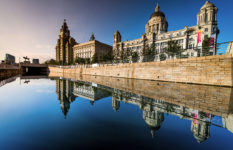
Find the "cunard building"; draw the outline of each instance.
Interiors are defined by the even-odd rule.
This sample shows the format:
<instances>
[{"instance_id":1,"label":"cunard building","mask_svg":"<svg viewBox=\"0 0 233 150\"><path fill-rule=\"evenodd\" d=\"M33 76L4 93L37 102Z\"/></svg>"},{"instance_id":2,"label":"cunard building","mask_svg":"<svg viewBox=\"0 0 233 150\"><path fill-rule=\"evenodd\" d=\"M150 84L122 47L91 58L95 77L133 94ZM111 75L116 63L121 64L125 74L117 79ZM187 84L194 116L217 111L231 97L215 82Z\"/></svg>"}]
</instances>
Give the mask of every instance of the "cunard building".
<instances>
[{"instance_id":1,"label":"cunard building","mask_svg":"<svg viewBox=\"0 0 233 150\"><path fill-rule=\"evenodd\" d=\"M184 26L184 28L176 31L168 31L168 22L164 13L160 9L158 3L155 10L150 17L149 20L145 26L145 34L142 35L141 38L129 41L121 41L122 37L119 31L114 32L113 44L113 48L115 59L120 59L122 54L127 50L129 50L133 52L137 52L140 57L138 61L143 61L143 48L150 47L153 43L155 51L155 59L159 59L159 55L163 53L166 57L170 57L166 51L167 43L171 40L176 41L180 45L183 50L182 54L188 57L202 55L202 43L204 39L208 37L211 38L212 43L212 47L210 49L210 54L215 55L216 53L216 46L218 32L219 32L217 24L217 12L218 10L215 5L208 1L207 1L201 8L197 15L197 22L195 26L187 27L189 26Z\"/></svg>"}]
</instances>

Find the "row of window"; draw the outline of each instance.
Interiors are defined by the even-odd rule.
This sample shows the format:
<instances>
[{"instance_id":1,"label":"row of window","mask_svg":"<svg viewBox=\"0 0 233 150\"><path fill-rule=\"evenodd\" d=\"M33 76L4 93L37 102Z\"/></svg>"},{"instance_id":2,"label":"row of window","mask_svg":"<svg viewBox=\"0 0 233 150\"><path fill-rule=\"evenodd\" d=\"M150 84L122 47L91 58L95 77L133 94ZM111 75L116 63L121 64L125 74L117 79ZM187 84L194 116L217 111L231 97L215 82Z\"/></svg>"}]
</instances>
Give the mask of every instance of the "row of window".
<instances>
[{"instance_id":1,"label":"row of window","mask_svg":"<svg viewBox=\"0 0 233 150\"><path fill-rule=\"evenodd\" d=\"M89 49L77 49L75 50L78 54L79 53L91 52L93 50Z\"/></svg>"},{"instance_id":2,"label":"row of window","mask_svg":"<svg viewBox=\"0 0 233 150\"><path fill-rule=\"evenodd\" d=\"M178 33L175 34L175 33L165 36L167 35L164 35L160 38L162 39L170 38L182 36L184 34L182 32L178 32ZM156 40L158 40L158 37L155 37Z\"/></svg>"},{"instance_id":3,"label":"row of window","mask_svg":"<svg viewBox=\"0 0 233 150\"><path fill-rule=\"evenodd\" d=\"M139 41L135 41L127 43L124 44L128 46L130 45L141 44L142 42L140 39Z\"/></svg>"},{"instance_id":4,"label":"row of window","mask_svg":"<svg viewBox=\"0 0 233 150\"><path fill-rule=\"evenodd\" d=\"M207 22L211 20L216 21L216 16L214 11L213 13L209 14L210 13L206 13L204 14L199 16L199 21L202 22Z\"/></svg>"},{"instance_id":5,"label":"row of window","mask_svg":"<svg viewBox=\"0 0 233 150\"><path fill-rule=\"evenodd\" d=\"M153 32L157 31L158 33L159 29L159 24L155 24L157 25L149 26L149 32ZM155 28L155 26L156 26L156 27Z\"/></svg>"},{"instance_id":6,"label":"row of window","mask_svg":"<svg viewBox=\"0 0 233 150\"><path fill-rule=\"evenodd\" d=\"M124 49L133 50L139 50L143 47L141 46L138 46L134 47L127 47L129 48L125 47L124 48Z\"/></svg>"},{"instance_id":7,"label":"row of window","mask_svg":"<svg viewBox=\"0 0 233 150\"><path fill-rule=\"evenodd\" d=\"M86 52L84 53L77 53L76 56L82 58L88 58L92 57L91 52Z\"/></svg>"}]
</instances>

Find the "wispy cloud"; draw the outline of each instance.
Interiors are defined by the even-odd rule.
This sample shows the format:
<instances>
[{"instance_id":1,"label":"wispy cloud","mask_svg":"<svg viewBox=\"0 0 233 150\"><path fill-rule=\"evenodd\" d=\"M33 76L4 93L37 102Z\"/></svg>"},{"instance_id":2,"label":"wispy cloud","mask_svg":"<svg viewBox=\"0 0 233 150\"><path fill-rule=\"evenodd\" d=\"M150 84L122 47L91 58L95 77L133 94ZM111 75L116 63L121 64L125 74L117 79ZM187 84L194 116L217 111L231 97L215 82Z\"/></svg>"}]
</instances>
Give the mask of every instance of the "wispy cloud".
<instances>
[{"instance_id":1,"label":"wispy cloud","mask_svg":"<svg viewBox=\"0 0 233 150\"><path fill-rule=\"evenodd\" d=\"M39 49L51 49L55 46L53 45L46 45L42 44L38 44L34 46L36 47L34 48Z\"/></svg>"}]
</instances>

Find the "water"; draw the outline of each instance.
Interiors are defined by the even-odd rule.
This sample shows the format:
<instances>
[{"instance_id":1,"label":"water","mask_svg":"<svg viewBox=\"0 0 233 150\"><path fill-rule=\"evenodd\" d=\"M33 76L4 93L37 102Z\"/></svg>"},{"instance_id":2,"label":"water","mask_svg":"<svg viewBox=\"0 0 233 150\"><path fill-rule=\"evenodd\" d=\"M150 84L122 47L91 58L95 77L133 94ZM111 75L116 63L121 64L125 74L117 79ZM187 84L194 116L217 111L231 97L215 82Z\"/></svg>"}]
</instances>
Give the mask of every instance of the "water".
<instances>
[{"instance_id":1,"label":"water","mask_svg":"<svg viewBox=\"0 0 233 150\"><path fill-rule=\"evenodd\" d=\"M231 150L233 147L233 135L232 88L179 84L162 82L96 77L71 77L68 79L57 77L49 78L29 79L25 78L13 78L0 82L0 150L23 149L105 149L140 149L144 150L149 149L213 149Z\"/></svg>"}]
</instances>

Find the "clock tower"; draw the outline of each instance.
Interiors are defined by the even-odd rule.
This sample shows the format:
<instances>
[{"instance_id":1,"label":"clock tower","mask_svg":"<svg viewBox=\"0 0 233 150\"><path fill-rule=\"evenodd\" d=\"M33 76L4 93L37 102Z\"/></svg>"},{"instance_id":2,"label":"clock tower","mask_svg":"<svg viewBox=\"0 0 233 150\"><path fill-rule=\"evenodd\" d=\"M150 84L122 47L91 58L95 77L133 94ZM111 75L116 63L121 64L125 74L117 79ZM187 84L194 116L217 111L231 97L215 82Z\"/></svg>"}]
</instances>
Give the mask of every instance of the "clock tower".
<instances>
[{"instance_id":1,"label":"clock tower","mask_svg":"<svg viewBox=\"0 0 233 150\"><path fill-rule=\"evenodd\" d=\"M76 44L75 39L70 36L70 30L69 30L65 19L63 23L63 24L60 30L60 33L58 41L57 39L56 52L56 61L62 65L66 64L70 64L73 63L73 46Z\"/></svg>"}]
</instances>

